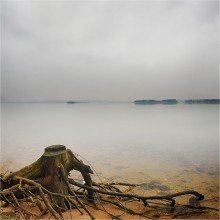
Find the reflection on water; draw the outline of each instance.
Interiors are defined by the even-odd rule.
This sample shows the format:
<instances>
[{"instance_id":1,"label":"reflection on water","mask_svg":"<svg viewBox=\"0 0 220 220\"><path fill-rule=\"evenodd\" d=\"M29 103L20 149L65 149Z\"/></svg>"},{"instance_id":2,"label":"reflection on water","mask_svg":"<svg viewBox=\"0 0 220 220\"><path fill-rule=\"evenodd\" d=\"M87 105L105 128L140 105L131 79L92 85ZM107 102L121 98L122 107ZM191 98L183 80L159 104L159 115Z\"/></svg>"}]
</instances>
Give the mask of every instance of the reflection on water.
<instances>
[{"instance_id":1,"label":"reflection on water","mask_svg":"<svg viewBox=\"0 0 220 220\"><path fill-rule=\"evenodd\" d=\"M171 192L191 188L202 191L209 192L209 196L218 195L219 157L219 105L153 105L141 106L130 103L124 104L56 104L52 104L2 104L2 140L1 147L3 164L7 162L7 169L17 169L34 161L42 155L45 147L54 144L63 144L83 157L82 160L86 163L91 163L99 176L103 175L113 180L126 180L136 183L143 183L145 187L151 188L151 193L156 195L164 193L164 189Z\"/></svg>"}]
</instances>

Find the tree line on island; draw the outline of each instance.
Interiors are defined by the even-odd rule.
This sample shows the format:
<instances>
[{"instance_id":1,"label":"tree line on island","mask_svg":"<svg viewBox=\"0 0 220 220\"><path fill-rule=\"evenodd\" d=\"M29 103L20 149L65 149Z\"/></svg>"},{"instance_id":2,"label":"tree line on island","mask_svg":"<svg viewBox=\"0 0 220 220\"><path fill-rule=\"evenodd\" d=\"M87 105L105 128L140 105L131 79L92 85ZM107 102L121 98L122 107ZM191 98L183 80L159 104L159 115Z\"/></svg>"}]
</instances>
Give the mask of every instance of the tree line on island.
<instances>
[{"instance_id":1,"label":"tree line on island","mask_svg":"<svg viewBox=\"0 0 220 220\"><path fill-rule=\"evenodd\" d=\"M182 104L220 104L220 99L188 99L184 100L170 99L157 100L153 99L143 99L141 100L137 100L133 101L134 104L145 105L163 104L168 105L173 105L181 103ZM69 104L86 103L113 103L115 102L105 101L68 101L65 103ZM118 103L117 101L116 103Z\"/></svg>"},{"instance_id":2,"label":"tree line on island","mask_svg":"<svg viewBox=\"0 0 220 220\"><path fill-rule=\"evenodd\" d=\"M220 99L189 99L181 101L174 99L166 99L162 100L135 100L134 103L137 104L141 105L145 105L150 104L148 105L157 104L163 104L174 105L179 103L188 104L220 104Z\"/></svg>"}]
</instances>

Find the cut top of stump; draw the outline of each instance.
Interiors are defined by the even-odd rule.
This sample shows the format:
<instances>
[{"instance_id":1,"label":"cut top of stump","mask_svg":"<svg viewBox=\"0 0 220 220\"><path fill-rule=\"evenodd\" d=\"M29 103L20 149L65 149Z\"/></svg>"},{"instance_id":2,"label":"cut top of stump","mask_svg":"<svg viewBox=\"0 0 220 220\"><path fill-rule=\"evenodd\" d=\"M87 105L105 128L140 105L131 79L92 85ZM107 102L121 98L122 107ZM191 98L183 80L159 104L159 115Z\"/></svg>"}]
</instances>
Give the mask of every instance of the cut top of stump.
<instances>
[{"instance_id":1,"label":"cut top of stump","mask_svg":"<svg viewBox=\"0 0 220 220\"><path fill-rule=\"evenodd\" d=\"M53 146L49 146L45 148L45 152L44 152L43 156L53 156L61 154L65 152L66 151L66 147L63 145L51 145Z\"/></svg>"}]
</instances>

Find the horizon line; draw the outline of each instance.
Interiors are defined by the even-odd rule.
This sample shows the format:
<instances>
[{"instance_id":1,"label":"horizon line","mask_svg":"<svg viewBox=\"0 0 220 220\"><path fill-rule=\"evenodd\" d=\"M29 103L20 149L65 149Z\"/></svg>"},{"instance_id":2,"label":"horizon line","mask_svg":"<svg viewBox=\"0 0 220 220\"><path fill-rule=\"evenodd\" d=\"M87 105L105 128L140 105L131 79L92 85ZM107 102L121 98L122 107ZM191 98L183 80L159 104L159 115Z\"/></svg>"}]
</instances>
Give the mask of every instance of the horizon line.
<instances>
[{"instance_id":1,"label":"horizon line","mask_svg":"<svg viewBox=\"0 0 220 220\"><path fill-rule=\"evenodd\" d=\"M46 101L40 100L42 101L0 101L2 103L65 103L72 102L77 104L78 103L95 103L99 102L106 103L132 103L138 100L147 100L145 101L153 100L157 101L168 100L175 100L179 101L192 100L220 100L220 98L194 98L180 99L170 98L167 98L163 99L138 99L127 101L119 100L121 101L111 100L57 100L51 101L53 100Z\"/></svg>"}]
</instances>

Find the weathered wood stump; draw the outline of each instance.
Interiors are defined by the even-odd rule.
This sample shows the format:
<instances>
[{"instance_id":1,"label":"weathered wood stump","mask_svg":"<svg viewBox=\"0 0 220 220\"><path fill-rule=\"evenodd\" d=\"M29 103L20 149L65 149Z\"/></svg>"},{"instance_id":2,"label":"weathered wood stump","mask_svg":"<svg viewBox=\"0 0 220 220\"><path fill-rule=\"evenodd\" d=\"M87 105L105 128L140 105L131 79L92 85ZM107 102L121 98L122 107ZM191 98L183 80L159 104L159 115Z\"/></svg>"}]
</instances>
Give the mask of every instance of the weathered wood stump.
<instances>
[{"instance_id":1,"label":"weathered wood stump","mask_svg":"<svg viewBox=\"0 0 220 220\"><path fill-rule=\"evenodd\" d=\"M10 179L10 176L18 176L33 180L39 183L48 190L52 192L57 193L64 195L69 195L69 191L67 186L63 178L68 179L68 175L71 170L75 170L79 171L82 175L87 186L92 187L92 180L90 174L94 173L89 166L85 164L81 161L73 154L71 150L67 149L62 145L53 145L46 148L44 154L35 162L30 165L10 174L4 178L7 182L1 179L1 190L2 190L18 183L14 181L8 181ZM65 199L61 197L57 196L52 196L52 199L57 207L53 207L56 209L58 208L63 211L68 209L69 204L66 204ZM87 189L88 195L88 201L94 201L93 191ZM64 173L65 177L61 176L61 165L64 169Z\"/></svg>"}]
</instances>

